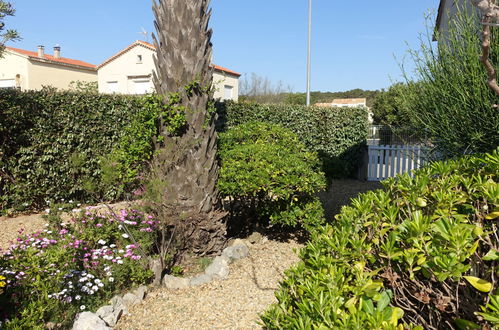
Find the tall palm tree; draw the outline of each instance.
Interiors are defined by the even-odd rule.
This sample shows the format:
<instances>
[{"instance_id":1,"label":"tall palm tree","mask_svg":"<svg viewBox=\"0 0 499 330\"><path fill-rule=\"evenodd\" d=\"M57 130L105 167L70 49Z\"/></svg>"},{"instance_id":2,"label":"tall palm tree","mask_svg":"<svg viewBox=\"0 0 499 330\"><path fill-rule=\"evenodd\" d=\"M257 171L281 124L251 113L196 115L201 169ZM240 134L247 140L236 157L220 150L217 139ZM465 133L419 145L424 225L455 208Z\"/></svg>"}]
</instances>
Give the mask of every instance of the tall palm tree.
<instances>
[{"instance_id":1,"label":"tall palm tree","mask_svg":"<svg viewBox=\"0 0 499 330\"><path fill-rule=\"evenodd\" d=\"M225 213L220 210L220 201L216 184L219 170L217 159L217 136L214 123L215 118L208 109L210 103L213 69L211 64L212 52L211 36L213 31L208 28L211 11L208 0L160 0L159 4L153 0L153 9L155 16L155 26L157 33L153 38L157 53L154 59L156 68L153 78L156 91L166 97L176 95L180 97L180 105L185 111L187 125L180 137L172 137L167 130L161 128L162 144L153 162L153 172L164 184L161 194L162 205L169 224L183 249L203 254L219 251L224 247L226 230Z\"/></svg>"}]
</instances>

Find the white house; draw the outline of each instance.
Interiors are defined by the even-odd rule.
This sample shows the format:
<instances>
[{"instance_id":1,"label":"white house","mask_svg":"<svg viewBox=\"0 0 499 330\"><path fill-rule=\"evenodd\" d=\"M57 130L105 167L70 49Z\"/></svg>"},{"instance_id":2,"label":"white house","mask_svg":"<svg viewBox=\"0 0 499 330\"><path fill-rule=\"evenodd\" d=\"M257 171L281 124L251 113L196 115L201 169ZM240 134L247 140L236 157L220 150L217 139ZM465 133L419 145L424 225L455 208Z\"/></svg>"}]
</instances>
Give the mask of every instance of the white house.
<instances>
[{"instance_id":1,"label":"white house","mask_svg":"<svg viewBox=\"0 0 499 330\"><path fill-rule=\"evenodd\" d=\"M155 68L153 57L156 51L155 47L151 44L143 41L137 41L127 47L108 59L98 66L98 84L100 93L142 94L155 91L152 81L152 74ZM214 96L217 99L238 101L239 81L240 74L231 70L215 65L213 65L214 69L213 80L213 84L215 89Z\"/></svg>"},{"instance_id":2,"label":"white house","mask_svg":"<svg viewBox=\"0 0 499 330\"><path fill-rule=\"evenodd\" d=\"M61 47L55 46L52 55L46 54L44 46L38 46L37 52L10 47L6 47L2 58L0 58L0 88L18 88L22 90L36 90L40 89L44 86L50 86L62 89L69 89L72 81L93 82L97 82L97 68L95 65L78 60L66 58L61 56Z\"/></svg>"}]
</instances>

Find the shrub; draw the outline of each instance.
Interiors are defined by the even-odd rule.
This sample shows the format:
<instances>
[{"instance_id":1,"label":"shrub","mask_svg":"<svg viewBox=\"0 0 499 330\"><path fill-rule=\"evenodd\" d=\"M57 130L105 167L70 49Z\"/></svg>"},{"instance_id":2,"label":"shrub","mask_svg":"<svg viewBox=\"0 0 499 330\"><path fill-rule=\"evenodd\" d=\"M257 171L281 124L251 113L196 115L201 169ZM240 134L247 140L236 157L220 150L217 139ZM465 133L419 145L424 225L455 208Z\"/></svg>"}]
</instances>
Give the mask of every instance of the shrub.
<instances>
[{"instance_id":1,"label":"shrub","mask_svg":"<svg viewBox=\"0 0 499 330\"><path fill-rule=\"evenodd\" d=\"M277 125L254 122L250 122L235 127L220 135L219 152L221 163L220 176L218 182L219 189L223 195L232 197L242 205L245 210L246 214L255 216L261 221L290 226L303 225L307 227L313 227L323 221L323 209L316 195L321 190L325 189L325 179L323 174L320 170L320 162L315 152L310 152L294 133Z\"/></svg>"},{"instance_id":2,"label":"shrub","mask_svg":"<svg viewBox=\"0 0 499 330\"><path fill-rule=\"evenodd\" d=\"M496 280L499 245L497 238L497 228L499 216L499 149L491 154L463 158L459 160L436 163L417 171L413 178L406 174L384 182L385 189L363 194L343 209L333 222L314 234L309 244L301 252L301 262L288 272L277 294L278 302L261 317L267 328L330 328L361 329L402 327L402 323L411 329L416 326L435 329L448 328L487 328L487 321L497 326L499 315Z\"/></svg>"},{"instance_id":3,"label":"shrub","mask_svg":"<svg viewBox=\"0 0 499 330\"><path fill-rule=\"evenodd\" d=\"M157 96L140 97L117 95L104 95L76 92L59 92L52 89L45 89L41 91L22 92L14 90L0 90L0 209L28 207L41 208L46 205L46 200L72 199L78 201L115 200L134 190L143 165L152 155L153 146L152 137L157 134L158 116L162 115L172 119L166 124L175 126L182 122L182 114L161 102Z\"/></svg>"},{"instance_id":4,"label":"shrub","mask_svg":"<svg viewBox=\"0 0 499 330\"><path fill-rule=\"evenodd\" d=\"M328 177L337 177L354 176L359 165L367 136L368 126L367 108L340 108L310 107L295 105L264 105L253 103L239 103L227 102L218 104L218 110L221 124L219 129L230 128L251 121L261 121L276 124L288 129L297 134L299 138L309 149L318 153L323 165L323 170Z\"/></svg>"},{"instance_id":5,"label":"shrub","mask_svg":"<svg viewBox=\"0 0 499 330\"><path fill-rule=\"evenodd\" d=\"M4 254L0 256L0 276L5 278L4 292L0 294L0 320L6 328L42 328L46 322L52 322L60 327L69 327L75 315L83 310L94 310L102 305L115 294L136 284L141 284L151 279L152 273L147 267L147 256L154 251L157 221L136 210L121 210L117 214L100 212L84 211L69 223L62 223L56 207L49 217L50 224L46 230L30 235L20 235L15 244Z\"/></svg>"},{"instance_id":6,"label":"shrub","mask_svg":"<svg viewBox=\"0 0 499 330\"><path fill-rule=\"evenodd\" d=\"M479 59L482 53L480 37L481 33L481 26L475 12L468 12L459 10L449 24L448 35L437 36L440 40L437 47L432 41L433 33L433 27L427 32L426 39L422 40L420 51L410 51L416 67L415 74L410 75L414 79L408 79L409 86L405 94L407 108L414 120L416 129L425 132L435 145L441 155L449 157L472 153L489 152L495 149L499 144L499 112L495 106L498 102L498 97L487 85L487 73ZM491 59L493 63L499 63L499 41L495 33L491 42Z\"/></svg>"}]
</instances>

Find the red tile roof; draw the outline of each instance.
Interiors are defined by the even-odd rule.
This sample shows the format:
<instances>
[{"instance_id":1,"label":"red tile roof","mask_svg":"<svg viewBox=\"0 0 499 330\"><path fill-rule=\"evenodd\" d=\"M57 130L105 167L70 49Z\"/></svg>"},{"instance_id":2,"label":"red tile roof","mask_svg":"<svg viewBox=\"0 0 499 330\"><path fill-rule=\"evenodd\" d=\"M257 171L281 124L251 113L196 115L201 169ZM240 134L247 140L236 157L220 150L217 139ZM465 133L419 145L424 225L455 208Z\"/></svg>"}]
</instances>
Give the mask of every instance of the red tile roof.
<instances>
[{"instance_id":1,"label":"red tile roof","mask_svg":"<svg viewBox=\"0 0 499 330\"><path fill-rule=\"evenodd\" d=\"M38 53L36 52L10 47L6 47L6 49L20 54L25 55L32 59L40 61L47 61L68 65L83 67L88 68L94 69L98 68L94 65L83 61L66 58L60 57L61 58L56 58L51 55L45 54L43 58L38 57Z\"/></svg>"},{"instance_id":2,"label":"red tile roof","mask_svg":"<svg viewBox=\"0 0 499 330\"><path fill-rule=\"evenodd\" d=\"M138 40L133 43L121 51L109 58L99 65L98 64L98 68L100 68L111 62L122 55L126 53L136 46L142 46L150 49L154 51L156 50L155 46L147 42ZM216 65L213 64L213 68L216 70L224 72L238 77L242 75L241 74L226 68Z\"/></svg>"}]
</instances>

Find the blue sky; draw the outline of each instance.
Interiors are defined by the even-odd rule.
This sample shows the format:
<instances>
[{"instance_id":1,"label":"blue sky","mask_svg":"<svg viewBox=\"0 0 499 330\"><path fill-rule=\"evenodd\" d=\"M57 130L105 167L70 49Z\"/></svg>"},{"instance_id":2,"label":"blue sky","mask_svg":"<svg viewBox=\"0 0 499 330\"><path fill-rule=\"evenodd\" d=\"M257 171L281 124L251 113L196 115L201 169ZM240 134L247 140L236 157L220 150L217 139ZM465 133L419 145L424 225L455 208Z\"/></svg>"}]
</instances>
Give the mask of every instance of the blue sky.
<instances>
[{"instance_id":1,"label":"blue sky","mask_svg":"<svg viewBox=\"0 0 499 330\"><path fill-rule=\"evenodd\" d=\"M425 14L436 11L439 0L356 0L313 0L312 91L341 91L355 88L370 89L387 88L394 80L400 80L400 69L395 57L402 60L408 48L407 43L415 49L418 45L418 35L425 31ZM267 77L274 82L281 81L295 92L304 91L306 84L306 58L308 6L308 0L212 0L213 14L211 24L214 31L214 63L244 74L254 73ZM47 1L27 0L9 0L17 10L16 16L6 20L7 27L17 29L24 39L7 45L35 51L38 44L45 44L46 52L51 53L54 45L59 43L62 48L62 56L98 64L136 40L144 38L139 33L143 27L149 32L153 31L153 16L150 0L51 0ZM406 60L407 66L411 68L410 61Z\"/></svg>"}]
</instances>

